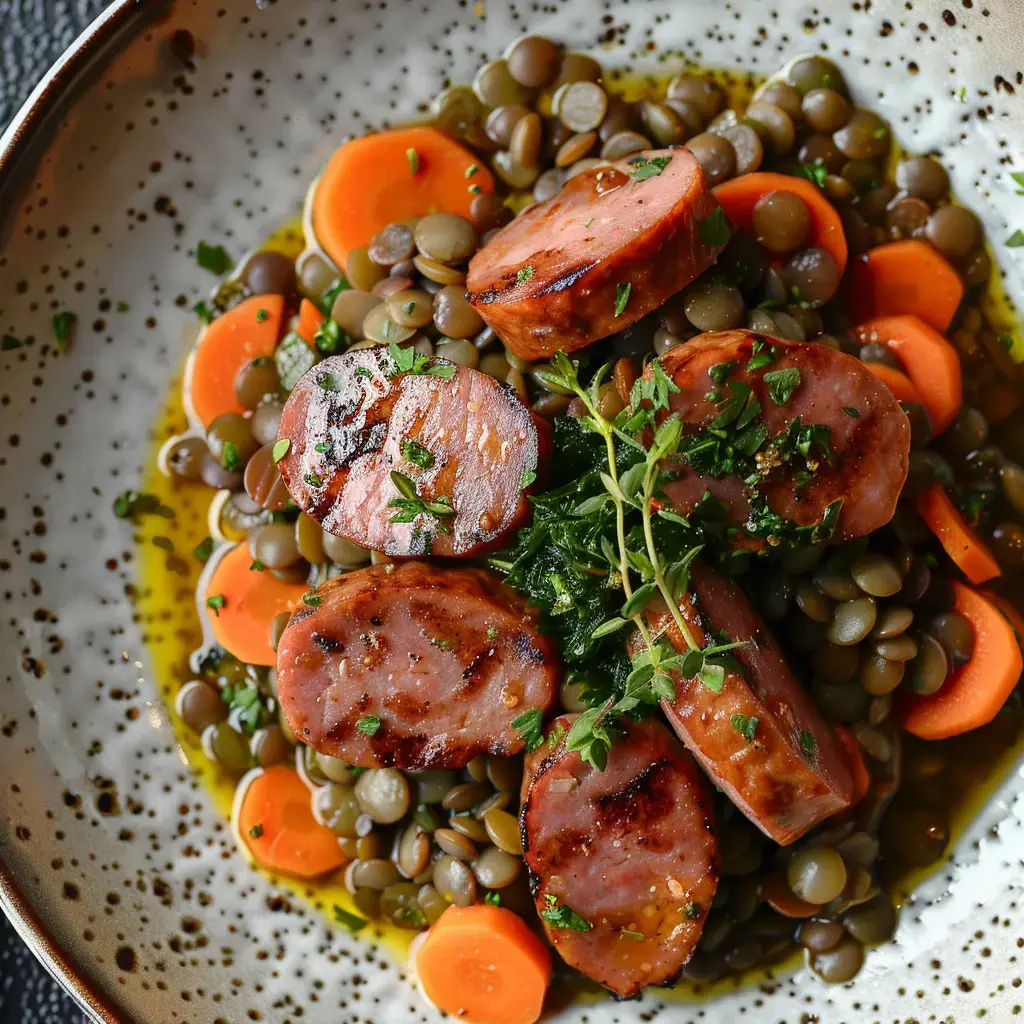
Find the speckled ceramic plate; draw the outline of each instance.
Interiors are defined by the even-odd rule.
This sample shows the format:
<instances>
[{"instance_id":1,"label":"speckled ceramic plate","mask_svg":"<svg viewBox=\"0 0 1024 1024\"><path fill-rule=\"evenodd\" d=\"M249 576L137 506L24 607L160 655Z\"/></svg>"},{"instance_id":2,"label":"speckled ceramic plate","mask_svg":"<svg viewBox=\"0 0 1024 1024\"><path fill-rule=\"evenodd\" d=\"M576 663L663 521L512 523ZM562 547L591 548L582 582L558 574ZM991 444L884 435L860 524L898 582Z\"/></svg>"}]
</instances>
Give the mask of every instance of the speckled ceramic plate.
<instances>
[{"instance_id":1,"label":"speckled ceramic plate","mask_svg":"<svg viewBox=\"0 0 1024 1024\"><path fill-rule=\"evenodd\" d=\"M748 0L567 0L556 5L431 0L119 1L53 72L0 145L0 334L7 335L0 363L0 899L28 941L100 1020L145 1022L348 1021L402 1022L431 1019L390 954L332 929L304 899L253 872L237 852L222 813L187 767L160 694L176 685L165 658L151 656L147 641L194 629L187 580L159 607L138 590L140 559L131 527L112 516L111 499L143 475L159 408L181 365L191 305L211 283L191 256L198 239L217 238L238 255L297 212L305 184L343 136L415 116L419 102L472 70L529 27L598 53L606 64L667 71L690 61L768 73L798 52L823 51L841 63L859 97L889 117L906 148L940 152L960 195L983 219L1013 297L1024 294L1024 250L998 244L1024 222L1024 204L1007 172L1024 168L1024 2L1014 0L882 0L854 3ZM657 1019L850 1022L1010 1020L1020 1011L1024 792L1016 765L1006 765L1006 780L961 839L948 866L923 885L905 908L896 943L874 953L854 985L828 989L805 970L719 996L712 1005L670 1005L655 993L641 1002L569 1008L563 1018L600 1024ZM69 355L56 351L49 318L63 308L79 314L77 337ZM182 569L172 553L149 547L167 581ZM83 91L82 76L99 66L99 80Z\"/></svg>"}]
</instances>

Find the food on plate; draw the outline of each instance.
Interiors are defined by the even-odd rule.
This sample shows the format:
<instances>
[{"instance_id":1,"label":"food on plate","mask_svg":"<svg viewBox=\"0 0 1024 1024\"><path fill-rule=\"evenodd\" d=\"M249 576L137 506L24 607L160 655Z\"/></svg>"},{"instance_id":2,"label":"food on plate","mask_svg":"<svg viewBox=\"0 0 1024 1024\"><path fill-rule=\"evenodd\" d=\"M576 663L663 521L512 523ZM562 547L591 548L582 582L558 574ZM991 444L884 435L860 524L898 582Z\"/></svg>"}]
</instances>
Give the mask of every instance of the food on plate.
<instances>
[{"instance_id":1,"label":"food on plate","mask_svg":"<svg viewBox=\"0 0 1024 1024\"><path fill-rule=\"evenodd\" d=\"M736 79L708 72L620 82L591 57L530 35L437 98L430 122L346 141L309 188L299 252L271 238L196 308L205 325L187 367L183 406L190 430L162 444L158 462L178 488L212 494L196 593L205 639L174 702L186 751L202 750L237 791L232 826L250 859L276 876L295 878L350 931L412 935L418 986L437 1007L475 1024L529 1024L590 982L626 998L650 985L701 984L780 966L801 949L820 978L845 983L897 925L896 903L911 871L941 863L966 792L1023 735L1020 589L1024 552L1024 394L1009 338L984 294L992 266L978 220L950 197L948 175L934 157L894 155L888 125L851 101L840 68L821 56L797 59L747 97Z\"/></svg>"}]
</instances>

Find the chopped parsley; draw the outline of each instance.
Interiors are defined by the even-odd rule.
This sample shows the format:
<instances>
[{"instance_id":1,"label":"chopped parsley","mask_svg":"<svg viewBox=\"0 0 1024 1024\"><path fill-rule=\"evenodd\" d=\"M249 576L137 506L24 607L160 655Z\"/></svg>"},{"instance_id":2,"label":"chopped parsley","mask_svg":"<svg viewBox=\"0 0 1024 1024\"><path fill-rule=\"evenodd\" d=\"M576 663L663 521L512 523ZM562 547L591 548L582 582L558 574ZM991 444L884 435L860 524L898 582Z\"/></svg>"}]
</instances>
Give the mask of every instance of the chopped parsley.
<instances>
[{"instance_id":1,"label":"chopped parsley","mask_svg":"<svg viewBox=\"0 0 1024 1024\"><path fill-rule=\"evenodd\" d=\"M466 169L464 173L465 178L470 178L477 174L479 170L479 168L477 164L474 163L469 165Z\"/></svg>"},{"instance_id":2,"label":"chopped parsley","mask_svg":"<svg viewBox=\"0 0 1024 1024\"><path fill-rule=\"evenodd\" d=\"M631 178L636 181L642 181L659 176L671 161L672 156L647 158L637 155L627 161L632 167Z\"/></svg>"},{"instance_id":3,"label":"chopped parsley","mask_svg":"<svg viewBox=\"0 0 1024 1024\"><path fill-rule=\"evenodd\" d=\"M58 350L63 353L67 352L71 344L75 326L77 322L77 315L70 311L61 311L53 316L51 322Z\"/></svg>"},{"instance_id":4,"label":"chopped parsley","mask_svg":"<svg viewBox=\"0 0 1024 1024\"><path fill-rule=\"evenodd\" d=\"M427 448L412 438L406 438L401 441L400 449L403 458L422 469L430 469L435 463L434 457Z\"/></svg>"},{"instance_id":5,"label":"chopped parsley","mask_svg":"<svg viewBox=\"0 0 1024 1024\"><path fill-rule=\"evenodd\" d=\"M314 447L315 451L322 454L326 453L332 450L332 446L330 442L319 442Z\"/></svg>"},{"instance_id":6,"label":"chopped parsley","mask_svg":"<svg viewBox=\"0 0 1024 1024\"><path fill-rule=\"evenodd\" d=\"M262 562L255 558L251 563L249 567L250 571L262 572L265 571L265 566Z\"/></svg>"},{"instance_id":7,"label":"chopped parsley","mask_svg":"<svg viewBox=\"0 0 1024 1024\"><path fill-rule=\"evenodd\" d=\"M885 138L888 134L888 129L881 125L872 132L872 138L876 139L880 139Z\"/></svg>"},{"instance_id":8,"label":"chopped parsley","mask_svg":"<svg viewBox=\"0 0 1024 1024\"><path fill-rule=\"evenodd\" d=\"M817 746L817 742L816 738L812 732L807 730L801 730L799 740L801 752L805 759L812 761L816 758Z\"/></svg>"},{"instance_id":9,"label":"chopped parsley","mask_svg":"<svg viewBox=\"0 0 1024 1024\"><path fill-rule=\"evenodd\" d=\"M436 528L444 533L451 533L450 528L444 520L452 518L456 515L456 511L452 506L449 498L443 496L427 500L418 494L415 482L409 477L396 471L392 471L390 477L400 496L389 500L389 506L398 510L389 522L396 523L410 523L422 516L435 521Z\"/></svg>"},{"instance_id":10,"label":"chopped parsley","mask_svg":"<svg viewBox=\"0 0 1024 1024\"><path fill-rule=\"evenodd\" d=\"M455 374L456 370L455 366L450 364L434 364L430 357L418 353L411 346L403 348L393 342L388 347L388 353L392 366L386 373L389 378L396 376L401 373L410 373L416 375L433 375L448 379L452 378Z\"/></svg>"},{"instance_id":11,"label":"chopped parsley","mask_svg":"<svg viewBox=\"0 0 1024 1024\"><path fill-rule=\"evenodd\" d=\"M564 904L559 904L557 896L549 893L544 895L545 908L540 911L540 917L556 929L569 929L581 932L588 932L594 928L592 924L570 907Z\"/></svg>"},{"instance_id":12,"label":"chopped parsley","mask_svg":"<svg viewBox=\"0 0 1024 1024\"><path fill-rule=\"evenodd\" d=\"M319 475L313 472L307 472L302 477L303 481L309 486L313 488L319 488L323 486L323 480Z\"/></svg>"},{"instance_id":13,"label":"chopped parsley","mask_svg":"<svg viewBox=\"0 0 1024 1024\"><path fill-rule=\"evenodd\" d=\"M1006 241L1006 246L1013 248L1024 246L1024 230L1017 228Z\"/></svg>"},{"instance_id":14,"label":"chopped parsley","mask_svg":"<svg viewBox=\"0 0 1024 1024\"><path fill-rule=\"evenodd\" d=\"M368 924L367 920L357 916L337 905L332 907L335 922L345 927L350 932L354 934L362 930Z\"/></svg>"},{"instance_id":15,"label":"chopped parsley","mask_svg":"<svg viewBox=\"0 0 1024 1024\"><path fill-rule=\"evenodd\" d=\"M543 739L543 715L540 709L533 708L526 711L512 721L512 726L518 730L524 742L526 751L531 752L541 746Z\"/></svg>"},{"instance_id":16,"label":"chopped parsley","mask_svg":"<svg viewBox=\"0 0 1024 1024\"><path fill-rule=\"evenodd\" d=\"M113 504L113 511L115 516L120 519L135 519L144 515L155 515L168 519L174 517L174 511L163 504L156 495L128 489L116 498Z\"/></svg>"},{"instance_id":17,"label":"chopped parsley","mask_svg":"<svg viewBox=\"0 0 1024 1024\"><path fill-rule=\"evenodd\" d=\"M733 728L749 743L753 743L757 728L760 720L755 716L747 716L740 714L735 714L730 717L730 722Z\"/></svg>"},{"instance_id":18,"label":"chopped parsley","mask_svg":"<svg viewBox=\"0 0 1024 1024\"><path fill-rule=\"evenodd\" d=\"M280 438L274 444L272 450L272 456L275 464L280 462L287 454L291 445L291 440L288 438Z\"/></svg>"},{"instance_id":19,"label":"chopped parsley","mask_svg":"<svg viewBox=\"0 0 1024 1024\"><path fill-rule=\"evenodd\" d=\"M349 340L339 323L332 318L327 318L319 326L314 337L314 345L319 352L327 355L334 354L348 346Z\"/></svg>"},{"instance_id":20,"label":"chopped parsley","mask_svg":"<svg viewBox=\"0 0 1024 1024\"><path fill-rule=\"evenodd\" d=\"M958 90L957 95L958 99L961 104L965 104L967 100L967 88L965 85L961 85Z\"/></svg>"},{"instance_id":21,"label":"chopped parsley","mask_svg":"<svg viewBox=\"0 0 1024 1024\"><path fill-rule=\"evenodd\" d=\"M1016 191L1016 195L1024 195L1024 171L1017 171L1015 172L1010 172L1010 176L1016 185L1020 186Z\"/></svg>"},{"instance_id":22,"label":"chopped parsley","mask_svg":"<svg viewBox=\"0 0 1024 1024\"><path fill-rule=\"evenodd\" d=\"M686 920L697 920L701 917L703 910L702 905L698 902L689 902L679 909Z\"/></svg>"},{"instance_id":23,"label":"chopped parsley","mask_svg":"<svg viewBox=\"0 0 1024 1024\"><path fill-rule=\"evenodd\" d=\"M382 724L381 720L378 716L366 715L359 719L354 727L367 736L372 737L376 735Z\"/></svg>"},{"instance_id":24,"label":"chopped parsley","mask_svg":"<svg viewBox=\"0 0 1024 1024\"><path fill-rule=\"evenodd\" d=\"M205 605L213 611L215 616L219 617L219 611L225 607L226 599L223 594L215 594L206 598Z\"/></svg>"},{"instance_id":25,"label":"chopped parsley","mask_svg":"<svg viewBox=\"0 0 1024 1024\"><path fill-rule=\"evenodd\" d=\"M213 551L214 543L211 537L207 536L194 547L192 554L199 562L204 563L209 559Z\"/></svg>"},{"instance_id":26,"label":"chopped parsley","mask_svg":"<svg viewBox=\"0 0 1024 1024\"><path fill-rule=\"evenodd\" d=\"M215 319L215 311L211 309L205 301L199 300L193 307L193 312L204 324L208 325Z\"/></svg>"},{"instance_id":27,"label":"chopped parsley","mask_svg":"<svg viewBox=\"0 0 1024 1024\"><path fill-rule=\"evenodd\" d=\"M805 163L801 165L801 175L805 178L813 182L818 188L823 188L828 172L827 168L819 158L812 164Z\"/></svg>"},{"instance_id":28,"label":"chopped parsley","mask_svg":"<svg viewBox=\"0 0 1024 1024\"><path fill-rule=\"evenodd\" d=\"M537 478L537 473L531 469L524 469L521 478L521 490L525 490L533 484Z\"/></svg>"},{"instance_id":29,"label":"chopped parsley","mask_svg":"<svg viewBox=\"0 0 1024 1024\"><path fill-rule=\"evenodd\" d=\"M618 283L616 286L616 298L614 310L614 315L617 317L623 313L629 300L631 291L631 283L627 282L625 283Z\"/></svg>"},{"instance_id":30,"label":"chopped parsley","mask_svg":"<svg viewBox=\"0 0 1024 1024\"><path fill-rule=\"evenodd\" d=\"M789 399L800 383L801 378L799 369L794 366L776 371L765 373L763 378L768 387L771 399L777 405L784 405Z\"/></svg>"},{"instance_id":31,"label":"chopped parsley","mask_svg":"<svg viewBox=\"0 0 1024 1024\"><path fill-rule=\"evenodd\" d=\"M203 241L199 241L196 252L196 262L202 268L218 276L225 274L233 266L233 260L222 245L212 245Z\"/></svg>"},{"instance_id":32,"label":"chopped parsley","mask_svg":"<svg viewBox=\"0 0 1024 1024\"><path fill-rule=\"evenodd\" d=\"M843 406L842 411L848 416L854 419L859 419L861 415L857 408L850 406Z\"/></svg>"},{"instance_id":33,"label":"chopped parsley","mask_svg":"<svg viewBox=\"0 0 1024 1024\"><path fill-rule=\"evenodd\" d=\"M516 277L517 283L525 283L532 279L535 272L532 265L525 265L518 270Z\"/></svg>"},{"instance_id":34,"label":"chopped parsley","mask_svg":"<svg viewBox=\"0 0 1024 1024\"><path fill-rule=\"evenodd\" d=\"M416 175L418 172L420 167L420 163L418 151L413 147L406 148L406 156L410 171L412 175Z\"/></svg>"},{"instance_id":35,"label":"chopped parsley","mask_svg":"<svg viewBox=\"0 0 1024 1024\"><path fill-rule=\"evenodd\" d=\"M256 315L256 319L257 323L262 323L266 321L269 317L269 313L266 309L261 307L257 310Z\"/></svg>"},{"instance_id":36,"label":"chopped parsley","mask_svg":"<svg viewBox=\"0 0 1024 1024\"><path fill-rule=\"evenodd\" d=\"M351 286L347 279L343 275L335 280L327 290L316 303L321 312L326 316L330 316L332 311L335 300L340 293L346 290L350 290Z\"/></svg>"},{"instance_id":37,"label":"chopped parsley","mask_svg":"<svg viewBox=\"0 0 1024 1024\"><path fill-rule=\"evenodd\" d=\"M314 608L320 607L323 599L312 590L302 594L302 601L306 606Z\"/></svg>"},{"instance_id":38,"label":"chopped parsley","mask_svg":"<svg viewBox=\"0 0 1024 1024\"><path fill-rule=\"evenodd\" d=\"M716 207L707 218L698 224L698 233L700 241L703 245L710 247L724 246L730 239L732 235L732 230L724 210L720 207Z\"/></svg>"},{"instance_id":39,"label":"chopped parsley","mask_svg":"<svg viewBox=\"0 0 1024 1024\"><path fill-rule=\"evenodd\" d=\"M242 462L238 446L230 441L225 441L223 445L220 460L220 464L227 472L237 472L241 467Z\"/></svg>"},{"instance_id":40,"label":"chopped parsley","mask_svg":"<svg viewBox=\"0 0 1024 1024\"><path fill-rule=\"evenodd\" d=\"M255 823L249 830L249 836L254 839L258 839L262 837L264 833L264 829L262 823Z\"/></svg>"},{"instance_id":41,"label":"chopped parsley","mask_svg":"<svg viewBox=\"0 0 1024 1024\"><path fill-rule=\"evenodd\" d=\"M564 737L566 731L563 723L557 722L548 735L547 744L549 750L552 751L556 750Z\"/></svg>"},{"instance_id":42,"label":"chopped parsley","mask_svg":"<svg viewBox=\"0 0 1024 1024\"><path fill-rule=\"evenodd\" d=\"M492 891L487 893L484 898L484 902L489 905L497 907L501 906L501 900L500 893L496 891Z\"/></svg>"}]
</instances>

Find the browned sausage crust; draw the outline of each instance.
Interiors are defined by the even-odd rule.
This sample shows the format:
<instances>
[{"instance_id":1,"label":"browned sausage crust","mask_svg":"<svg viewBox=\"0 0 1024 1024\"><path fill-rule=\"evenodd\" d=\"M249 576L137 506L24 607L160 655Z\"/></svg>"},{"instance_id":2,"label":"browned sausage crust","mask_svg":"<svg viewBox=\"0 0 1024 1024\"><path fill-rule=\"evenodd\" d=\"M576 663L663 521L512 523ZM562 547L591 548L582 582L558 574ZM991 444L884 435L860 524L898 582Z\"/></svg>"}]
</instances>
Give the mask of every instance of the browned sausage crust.
<instances>
[{"instance_id":1,"label":"browned sausage crust","mask_svg":"<svg viewBox=\"0 0 1024 1024\"><path fill-rule=\"evenodd\" d=\"M647 985L662 983L676 976L691 956L717 888L720 866L710 792L691 758L662 724L650 719L643 723L623 722L624 734L610 750L607 768L599 773L561 743L552 753L545 748L530 757L520 818L525 860L530 869L532 890L549 938L565 961L621 997L631 996ZM566 714L551 724L554 730L568 730L576 716Z\"/></svg>"},{"instance_id":2,"label":"browned sausage crust","mask_svg":"<svg viewBox=\"0 0 1024 1024\"><path fill-rule=\"evenodd\" d=\"M802 527L820 523L830 503L843 500L833 536L844 541L865 535L889 522L907 474L910 443L910 424L892 393L855 358L819 344L787 342L746 330L707 333L669 350L659 362L680 391L670 394L670 407L694 434L714 420L733 393L729 381L749 385L761 408L760 418L769 436L758 454L766 456L771 452L770 439L785 432L798 417L802 424L827 426L831 461L815 445L810 453L817 465L805 480L807 461L799 457L766 473L759 486L771 510ZM727 506L730 522L751 524L750 492L738 475L701 475L680 461L680 478L664 487L674 506L689 514L707 492ZM770 385L795 372L799 381L784 402L776 402ZM730 363L727 377L719 370L711 372ZM750 368L752 358L756 356L762 365ZM644 376L651 377L654 369L648 366Z\"/></svg>"},{"instance_id":3,"label":"browned sausage crust","mask_svg":"<svg viewBox=\"0 0 1024 1024\"><path fill-rule=\"evenodd\" d=\"M376 565L329 580L315 591L320 605L296 612L280 640L277 659L279 700L294 734L316 750L360 767L461 768L480 753L511 755L523 750L523 738L511 722L528 709L549 710L556 698L561 666L552 642L537 632L534 614L490 572L473 569L444 569L412 560L401 564Z\"/></svg>"},{"instance_id":4,"label":"browned sausage crust","mask_svg":"<svg viewBox=\"0 0 1024 1024\"><path fill-rule=\"evenodd\" d=\"M853 797L853 782L844 750L788 666L776 642L741 590L698 561L692 567L692 586L681 610L698 643L704 644L706 636L724 631L734 640L753 640L753 644L732 651L744 671L726 671L724 684L717 694L696 678L676 678L676 699L661 704L672 726L715 783L750 820L782 846L793 842L819 822L848 808ZM667 612L650 616L652 630L665 629L675 648L687 650Z\"/></svg>"},{"instance_id":5,"label":"browned sausage crust","mask_svg":"<svg viewBox=\"0 0 1024 1024\"><path fill-rule=\"evenodd\" d=\"M512 391L484 373L436 360L424 367L449 374L397 372L386 347L348 352L322 361L300 380L286 403L278 433L289 445L278 466L295 503L330 532L363 546L395 556L422 555L467 556L499 546L509 534L527 521L532 510L525 493L538 472L545 440L531 413ZM390 476L394 471L409 479L423 502L448 502L455 515L427 513L408 516L391 502L404 498Z\"/></svg>"},{"instance_id":6,"label":"browned sausage crust","mask_svg":"<svg viewBox=\"0 0 1024 1024\"><path fill-rule=\"evenodd\" d=\"M466 283L470 300L516 356L530 360L546 358L558 350L570 352L624 328L663 303L711 265L725 245L704 242L710 237L705 224L718 205L706 185L697 159L686 149L646 151L572 177L556 196L529 209L496 234L471 260Z\"/></svg>"}]
</instances>

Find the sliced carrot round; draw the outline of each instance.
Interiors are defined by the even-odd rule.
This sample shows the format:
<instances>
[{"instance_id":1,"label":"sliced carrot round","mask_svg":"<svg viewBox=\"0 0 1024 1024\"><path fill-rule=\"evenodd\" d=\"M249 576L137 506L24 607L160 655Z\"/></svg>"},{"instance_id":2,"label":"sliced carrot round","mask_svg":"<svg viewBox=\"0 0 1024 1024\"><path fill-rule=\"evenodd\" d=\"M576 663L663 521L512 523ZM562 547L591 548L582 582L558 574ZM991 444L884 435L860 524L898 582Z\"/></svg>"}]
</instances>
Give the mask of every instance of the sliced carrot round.
<instances>
[{"instance_id":1,"label":"sliced carrot round","mask_svg":"<svg viewBox=\"0 0 1024 1024\"><path fill-rule=\"evenodd\" d=\"M315 343L315 335L326 318L317 306L310 299L303 298L300 304L297 324L295 329L297 334L312 347Z\"/></svg>"},{"instance_id":2,"label":"sliced carrot round","mask_svg":"<svg viewBox=\"0 0 1024 1024\"><path fill-rule=\"evenodd\" d=\"M280 581L268 568L262 571L252 568L254 563L246 543L241 543L223 555L215 566L205 590L204 598L211 628L217 643L242 662L272 667L277 661L270 642L271 628L274 618L281 612L295 610L308 586Z\"/></svg>"},{"instance_id":3,"label":"sliced carrot round","mask_svg":"<svg viewBox=\"0 0 1024 1024\"><path fill-rule=\"evenodd\" d=\"M911 239L884 244L859 255L852 262L845 283L846 307L853 321L859 323L872 318L908 314L918 316L939 331L946 331L963 296L964 286L960 276L938 251L926 242Z\"/></svg>"},{"instance_id":4,"label":"sliced carrot round","mask_svg":"<svg viewBox=\"0 0 1024 1024\"><path fill-rule=\"evenodd\" d=\"M462 908L450 906L432 926L416 957L416 973L423 992L436 1007L469 1024L532 1024L539 1018L551 971L551 958L545 946L518 915L507 909L484 904Z\"/></svg>"},{"instance_id":5,"label":"sliced carrot round","mask_svg":"<svg viewBox=\"0 0 1024 1024\"><path fill-rule=\"evenodd\" d=\"M390 223L433 212L445 212L470 217L470 204L477 191L494 192L493 176L473 154L434 127L413 127L363 136L341 145L327 164L314 190L311 219L317 240L336 265L344 268L349 252L367 244L377 232Z\"/></svg>"},{"instance_id":6,"label":"sliced carrot round","mask_svg":"<svg viewBox=\"0 0 1024 1024\"><path fill-rule=\"evenodd\" d=\"M915 504L918 512L938 539L946 552L972 583L978 584L1001 575L1000 566L989 548L965 521L942 487L936 484L916 499Z\"/></svg>"},{"instance_id":7,"label":"sliced carrot round","mask_svg":"<svg viewBox=\"0 0 1024 1024\"><path fill-rule=\"evenodd\" d=\"M314 879L339 869L346 863L334 832L314 819L310 792L295 769L283 764L252 774L247 783L243 779L243 789L236 804L236 824L239 835L259 865L271 871L302 879Z\"/></svg>"},{"instance_id":8,"label":"sliced carrot round","mask_svg":"<svg viewBox=\"0 0 1024 1024\"><path fill-rule=\"evenodd\" d=\"M850 766L854 784L854 790L852 800L852 805L859 804L866 796L870 789L871 777L866 766L860 745L850 730L840 725L835 725L833 729L847 756Z\"/></svg>"},{"instance_id":9,"label":"sliced carrot round","mask_svg":"<svg viewBox=\"0 0 1024 1024\"><path fill-rule=\"evenodd\" d=\"M974 631L974 647L970 660L954 671L943 686L934 694L909 700L905 707L903 725L912 734L927 740L943 739L981 727L994 719L1017 684L1024 669L1024 660L1012 626L1003 612L984 595L959 582L952 582L955 610L970 622Z\"/></svg>"},{"instance_id":10,"label":"sliced carrot round","mask_svg":"<svg viewBox=\"0 0 1024 1024\"><path fill-rule=\"evenodd\" d=\"M244 409L238 401L235 390L235 379L239 370L255 357L272 356L281 334L284 311L284 296L268 294L250 297L216 318L202 331L190 361L185 387L186 399L204 426L223 413L244 413Z\"/></svg>"},{"instance_id":11,"label":"sliced carrot round","mask_svg":"<svg viewBox=\"0 0 1024 1024\"><path fill-rule=\"evenodd\" d=\"M910 379L906 374L883 363L871 361L865 361L863 365L884 383L899 402L922 403L922 397Z\"/></svg>"},{"instance_id":12,"label":"sliced carrot round","mask_svg":"<svg viewBox=\"0 0 1024 1024\"><path fill-rule=\"evenodd\" d=\"M806 244L825 249L833 258L841 275L844 271L848 255L848 249L840 217L835 208L813 183L803 178L770 172L755 172L731 179L713 188L713 194L735 227L749 229L752 225L754 205L767 193L777 190L785 191L798 195L808 206L811 216L811 229Z\"/></svg>"},{"instance_id":13,"label":"sliced carrot round","mask_svg":"<svg viewBox=\"0 0 1024 1024\"><path fill-rule=\"evenodd\" d=\"M854 330L861 344L871 343L882 344L892 351L900 361L919 395L918 399L928 410L934 434L939 434L948 428L956 418L962 405L962 379L959 355L955 348L932 326L915 315L910 314L875 318L864 322Z\"/></svg>"}]
</instances>

